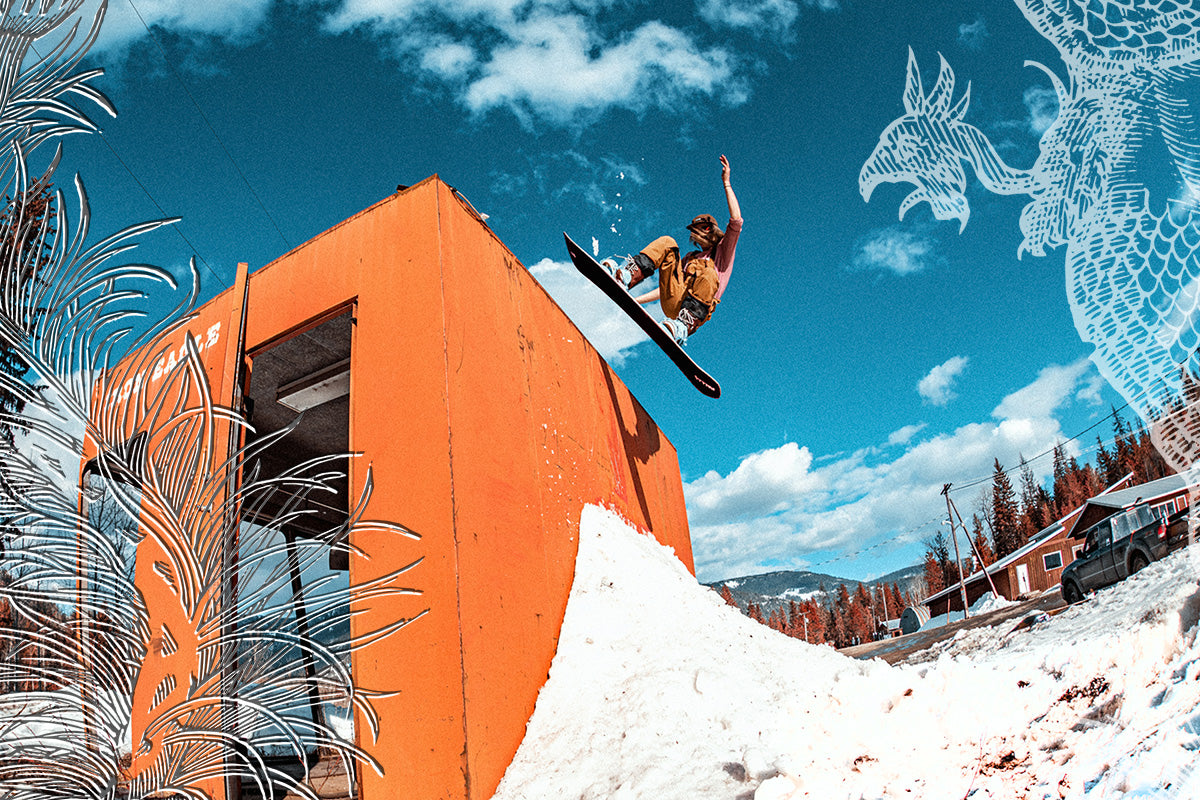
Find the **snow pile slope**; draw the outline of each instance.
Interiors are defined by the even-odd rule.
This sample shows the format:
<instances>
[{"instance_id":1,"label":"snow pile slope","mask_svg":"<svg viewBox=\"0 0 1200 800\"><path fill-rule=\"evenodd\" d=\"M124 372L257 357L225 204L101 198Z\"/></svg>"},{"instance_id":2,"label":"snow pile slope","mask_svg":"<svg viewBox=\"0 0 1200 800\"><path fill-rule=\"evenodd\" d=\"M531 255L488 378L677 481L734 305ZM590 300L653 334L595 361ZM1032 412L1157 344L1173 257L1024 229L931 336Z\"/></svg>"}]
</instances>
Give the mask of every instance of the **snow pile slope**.
<instances>
[{"instance_id":1,"label":"snow pile slope","mask_svg":"<svg viewBox=\"0 0 1200 800\"><path fill-rule=\"evenodd\" d=\"M584 511L576 576L556 657L524 740L495 797L501 800L557 798L784 800L788 798L919 798L1200 797L1200 770L1191 769L1200 748L1200 648L1196 634L1200 600L1194 568L1184 553L1154 565L1122 584L1025 630L975 629L947 642L922 665L891 667L880 661L862 662L788 638L749 620L694 580L668 551L609 512L590 507Z\"/></svg>"},{"instance_id":2,"label":"snow pile slope","mask_svg":"<svg viewBox=\"0 0 1200 800\"><path fill-rule=\"evenodd\" d=\"M1015 601L1009 601L1003 598L997 597L989 591L977 599L974 603L969 606L970 615L976 616L1007 607L1015 604ZM921 626L919 630L929 630L947 625L951 622L959 621L965 618L964 613L960 610L932 618Z\"/></svg>"}]
</instances>

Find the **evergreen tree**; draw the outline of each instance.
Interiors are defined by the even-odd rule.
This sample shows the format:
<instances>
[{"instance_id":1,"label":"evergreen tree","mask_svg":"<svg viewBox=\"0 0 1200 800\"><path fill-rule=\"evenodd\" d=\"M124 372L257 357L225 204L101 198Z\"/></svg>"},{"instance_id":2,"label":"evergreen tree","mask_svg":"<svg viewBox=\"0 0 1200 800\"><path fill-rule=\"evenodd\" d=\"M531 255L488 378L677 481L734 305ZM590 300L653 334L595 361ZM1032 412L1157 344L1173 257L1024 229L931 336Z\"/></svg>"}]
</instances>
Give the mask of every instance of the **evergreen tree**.
<instances>
[{"instance_id":1,"label":"evergreen tree","mask_svg":"<svg viewBox=\"0 0 1200 800\"><path fill-rule=\"evenodd\" d=\"M738 607L736 602L728 585L723 585L720 591L720 595L727 604L736 608Z\"/></svg>"},{"instance_id":2,"label":"evergreen tree","mask_svg":"<svg viewBox=\"0 0 1200 800\"><path fill-rule=\"evenodd\" d=\"M821 644L827 642L826 625L827 615L814 597L803 602L801 607L803 618L801 622L801 631L803 635L805 620L807 623L807 641L813 644Z\"/></svg>"},{"instance_id":3,"label":"evergreen tree","mask_svg":"<svg viewBox=\"0 0 1200 800\"><path fill-rule=\"evenodd\" d=\"M856 596L849 607L846 625L849 638L848 643L853 646L872 640L872 625L870 612L864 601Z\"/></svg>"},{"instance_id":4,"label":"evergreen tree","mask_svg":"<svg viewBox=\"0 0 1200 800\"><path fill-rule=\"evenodd\" d=\"M929 596L936 594L957 581L956 571L949 553L949 546L944 533L939 530L929 539L925 543L926 550L923 561L923 568L926 585Z\"/></svg>"},{"instance_id":5,"label":"evergreen tree","mask_svg":"<svg viewBox=\"0 0 1200 800\"><path fill-rule=\"evenodd\" d=\"M790 600L788 604L788 616L786 633L793 638L804 638L804 624L802 612L799 604L794 600Z\"/></svg>"},{"instance_id":6,"label":"evergreen tree","mask_svg":"<svg viewBox=\"0 0 1200 800\"><path fill-rule=\"evenodd\" d=\"M23 194L15 198L6 198L6 208L0 216L0 290L12 291L10 287L23 286L37 279L38 272L52 258L51 245L56 228L55 196L43 178L35 183ZM0 339L0 371L17 380L25 379L29 371L15 349L6 341ZM9 417L20 414L24 409L24 400L6 387L0 385L0 416ZM0 564L4 556L6 541L21 534L9 519L0 519ZM15 439L13 425L6 419L0 418L0 440L8 447L13 447ZM12 491L0 471L0 492L10 496Z\"/></svg>"},{"instance_id":7,"label":"evergreen tree","mask_svg":"<svg viewBox=\"0 0 1200 800\"><path fill-rule=\"evenodd\" d=\"M890 614L890 619L898 619L909 604L905 597L902 594L897 583L894 582L891 587Z\"/></svg>"},{"instance_id":8,"label":"evergreen tree","mask_svg":"<svg viewBox=\"0 0 1200 800\"><path fill-rule=\"evenodd\" d=\"M1024 543L1018 522L1018 509L1014 490L1001 463L995 458L994 465L992 496L992 528L997 558L1002 558L1019 549Z\"/></svg>"},{"instance_id":9,"label":"evergreen tree","mask_svg":"<svg viewBox=\"0 0 1200 800\"><path fill-rule=\"evenodd\" d=\"M1137 473L1137 462L1132 428L1123 420L1115 406L1112 410L1115 458L1117 469L1115 478L1110 483L1129 473Z\"/></svg>"},{"instance_id":10,"label":"evergreen tree","mask_svg":"<svg viewBox=\"0 0 1200 800\"><path fill-rule=\"evenodd\" d=\"M993 563L996 559L992 545L987 536L984 530L983 522L978 515L973 515L972 540L974 547L981 562L980 569Z\"/></svg>"},{"instance_id":11,"label":"evergreen tree","mask_svg":"<svg viewBox=\"0 0 1200 800\"><path fill-rule=\"evenodd\" d=\"M1120 479L1119 464L1115 453L1110 453L1105 447L1099 435L1096 438L1097 447L1096 464L1097 470L1101 475L1106 486L1112 485Z\"/></svg>"},{"instance_id":12,"label":"evergreen tree","mask_svg":"<svg viewBox=\"0 0 1200 800\"><path fill-rule=\"evenodd\" d=\"M1069 472L1069 468L1063 444L1059 442L1053 450L1053 468L1052 497L1055 517L1059 518L1072 509L1068 506L1067 493L1068 495L1067 483ZM997 541L998 553L999 555L999 545Z\"/></svg>"},{"instance_id":13,"label":"evergreen tree","mask_svg":"<svg viewBox=\"0 0 1200 800\"><path fill-rule=\"evenodd\" d=\"M1135 447L1135 459L1142 482L1157 480L1175 473L1174 469L1170 466L1154 444L1152 436L1139 421L1134 433Z\"/></svg>"},{"instance_id":14,"label":"evergreen tree","mask_svg":"<svg viewBox=\"0 0 1200 800\"><path fill-rule=\"evenodd\" d=\"M1026 460L1021 455L1019 468L1020 480L1020 512L1022 516L1028 518L1035 530L1040 530L1049 522L1042 519L1042 515L1038 500L1038 485L1032 469Z\"/></svg>"}]
</instances>

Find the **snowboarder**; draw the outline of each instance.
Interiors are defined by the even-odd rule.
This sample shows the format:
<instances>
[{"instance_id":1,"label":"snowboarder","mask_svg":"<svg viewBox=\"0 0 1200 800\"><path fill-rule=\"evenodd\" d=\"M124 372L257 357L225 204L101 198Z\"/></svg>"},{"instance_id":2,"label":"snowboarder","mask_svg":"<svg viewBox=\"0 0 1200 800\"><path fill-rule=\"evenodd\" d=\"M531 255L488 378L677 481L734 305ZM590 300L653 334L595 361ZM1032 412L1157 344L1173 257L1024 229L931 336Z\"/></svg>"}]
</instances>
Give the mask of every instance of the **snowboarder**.
<instances>
[{"instance_id":1,"label":"snowboarder","mask_svg":"<svg viewBox=\"0 0 1200 800\"><path fill-rule=\"evenodd\" d=\"M699 214L688 226L690 242L700 249L689 252L681 258L676 240L669 236L659 237L634 256L606 259L601 263L621 285L630 290L654 273L658 272L658 288L635 298L642 305L659 300L666 318L662 324L677 342L684 345L688 337L710 318L728 283L734 262L736 245L742 226L740 208L731 185L729 161L721 154L722 179L729 212L729 222L723 231L711 214Z\"/></svg>"}]
</instances>

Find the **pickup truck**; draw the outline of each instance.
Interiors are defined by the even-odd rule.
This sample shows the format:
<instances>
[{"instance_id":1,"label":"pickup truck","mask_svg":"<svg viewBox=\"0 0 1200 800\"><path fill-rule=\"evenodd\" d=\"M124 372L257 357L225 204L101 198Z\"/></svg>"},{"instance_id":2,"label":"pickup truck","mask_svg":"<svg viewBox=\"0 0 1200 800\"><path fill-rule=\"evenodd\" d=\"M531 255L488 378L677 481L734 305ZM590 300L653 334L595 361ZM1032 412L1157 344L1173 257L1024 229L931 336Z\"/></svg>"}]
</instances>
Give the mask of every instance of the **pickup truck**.
<instances>
[{"instance_id":1,"label":"pickup truck","mask_svg":"<svg viewBox=\"0 0 1200 800\"><path fill-rule=\"evenodd\" d=\"M1185 508L1163 519L1157 518L1147 504L1142 503L1118 512L1095 524L1084 533L1085 543L1081 554L1063 570L1061 577L1062 598L1069 603L1079 602L1087 592L1118 582L1187 543L1189 509Z\"/></svg>"}]
</instances>

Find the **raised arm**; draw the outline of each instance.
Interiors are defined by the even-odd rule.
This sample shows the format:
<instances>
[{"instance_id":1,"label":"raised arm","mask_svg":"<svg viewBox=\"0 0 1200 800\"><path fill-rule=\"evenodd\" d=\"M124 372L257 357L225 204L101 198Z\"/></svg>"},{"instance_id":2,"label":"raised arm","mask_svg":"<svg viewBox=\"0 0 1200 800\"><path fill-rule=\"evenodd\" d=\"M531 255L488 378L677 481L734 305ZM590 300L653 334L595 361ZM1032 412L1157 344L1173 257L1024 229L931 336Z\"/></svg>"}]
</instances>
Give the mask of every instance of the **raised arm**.
<instances>
[{"instance_id":1,"label":"raised arm","mask_svg":"<svg viewBox=\"0 0 1200 800\"><path fill-rule=\"evenodd\" d=\"M740 220L741 216L740 207L732 187L730 176L731 170L728 160L725 155L720 155L720 161L722 168L722 178L731 220Z\"/></svg>"}]
</instances>

